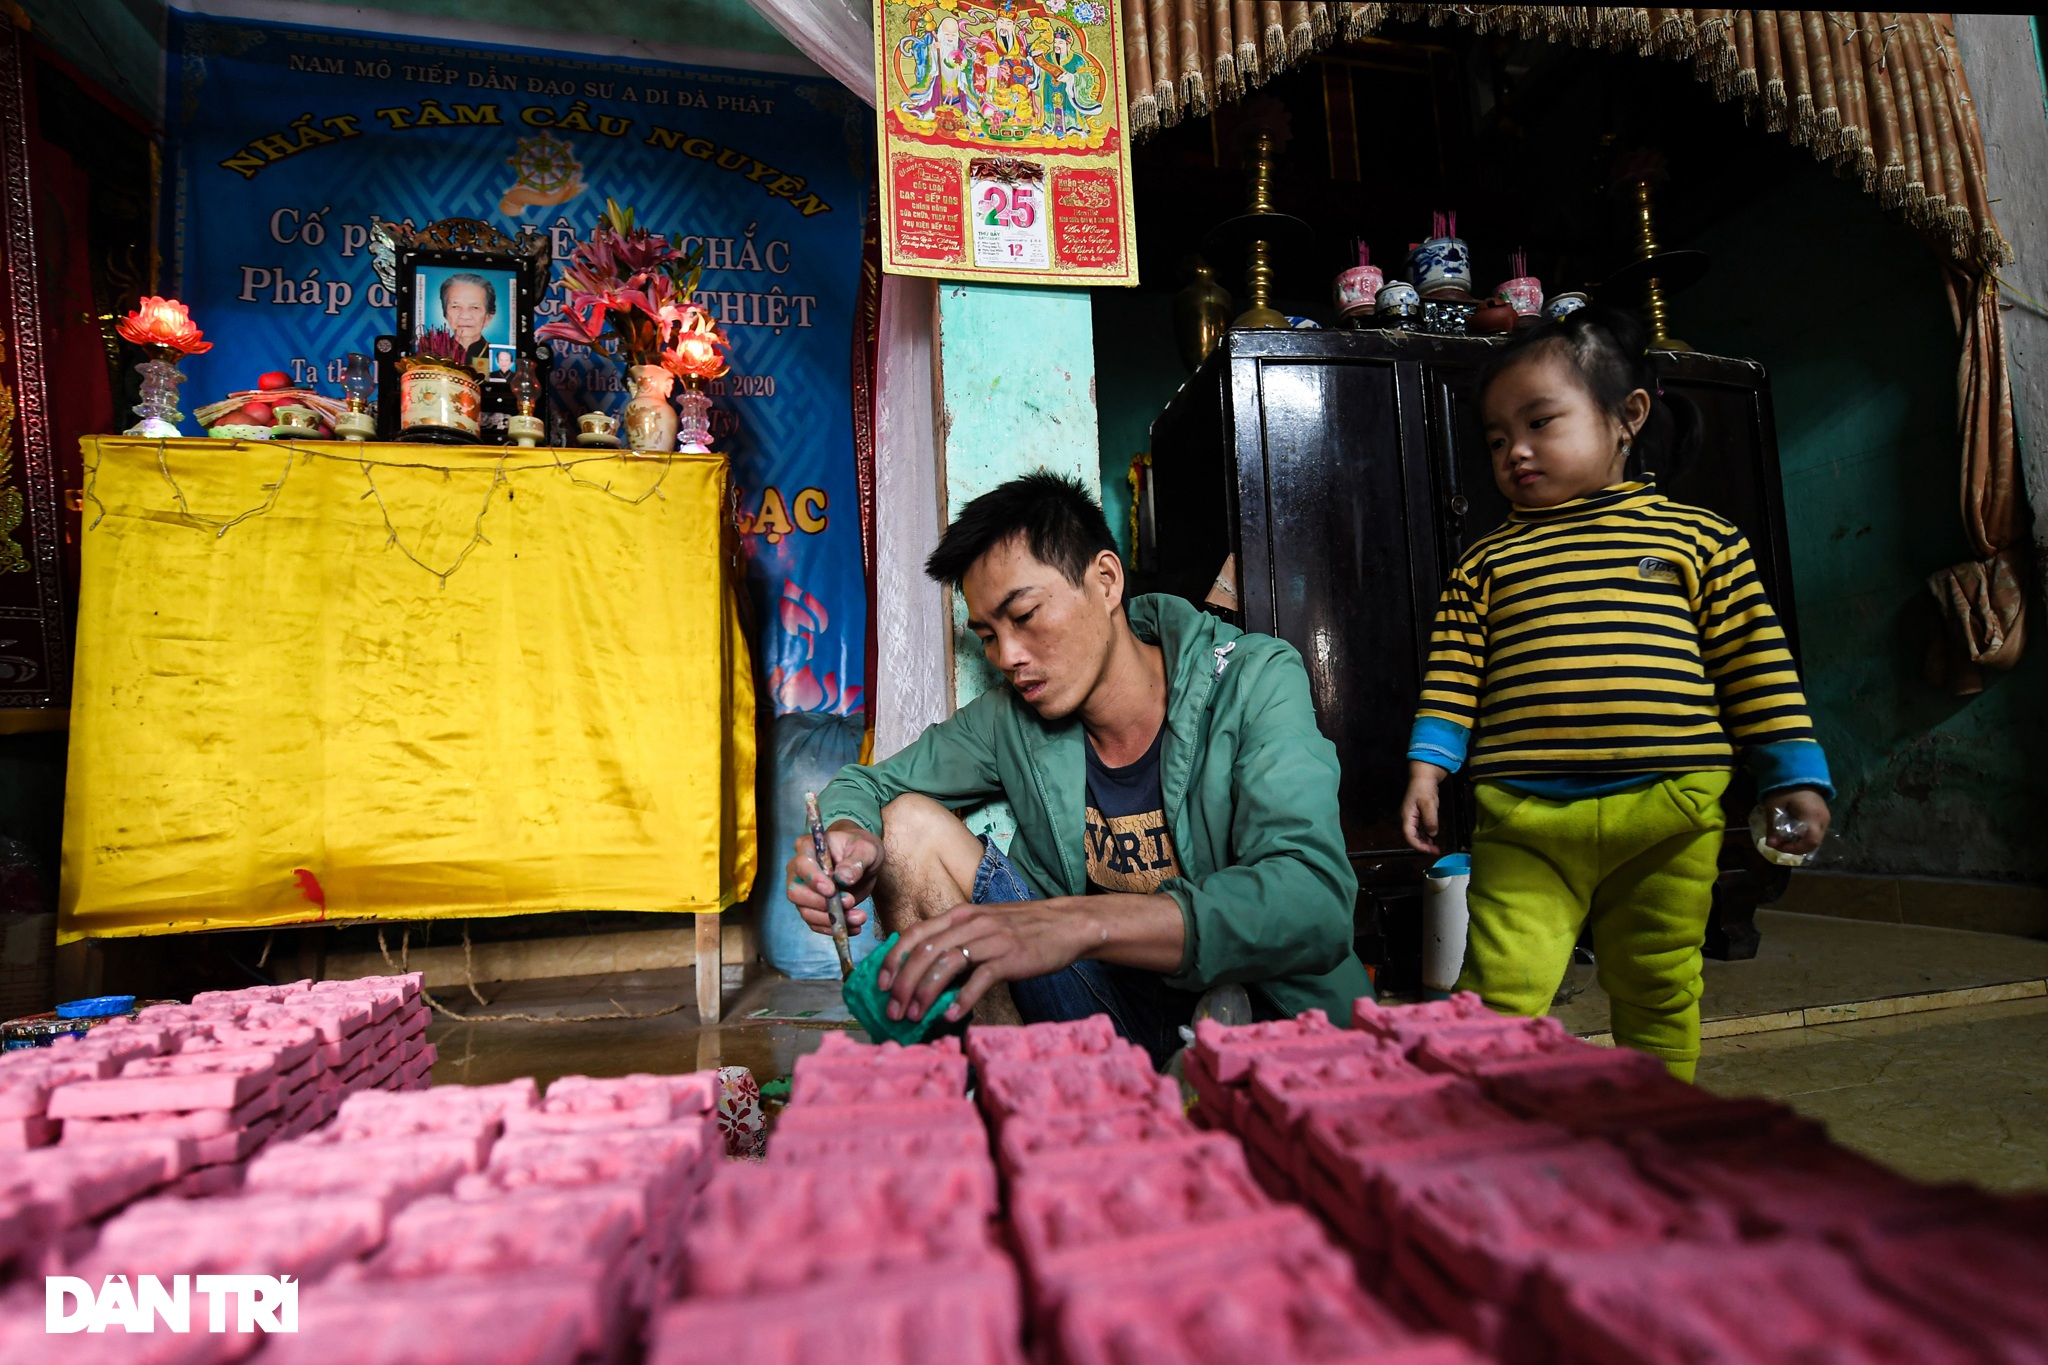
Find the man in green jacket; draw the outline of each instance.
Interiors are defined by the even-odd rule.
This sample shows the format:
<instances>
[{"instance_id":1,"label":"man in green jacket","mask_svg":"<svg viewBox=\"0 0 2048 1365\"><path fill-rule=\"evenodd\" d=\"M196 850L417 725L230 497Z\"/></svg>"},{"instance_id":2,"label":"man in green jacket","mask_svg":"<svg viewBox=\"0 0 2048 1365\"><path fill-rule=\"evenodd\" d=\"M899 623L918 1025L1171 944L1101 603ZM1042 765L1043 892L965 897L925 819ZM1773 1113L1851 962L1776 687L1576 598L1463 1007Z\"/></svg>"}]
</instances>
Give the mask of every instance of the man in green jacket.
<instances>
[{"instance_id":1,"label":"man in green jacket","mask_svg":"<svg viewBox=\"0 0 2048 1365\"><path fill-rule=\"evenodd\" d=\"M927 573L963 591L971 627L1006 680L881 763L843 768L821 795L835 875L822 876L804 839L788 868L790 898L813 928L827 932L827 896L873 897L884 927L901 935L879 975L892 1018L920 1018L949 986L963 987L948 1016L958 1020L997 983L1005 983L1026 1023L1109 1013L1121 1033L1165 1062L1206 988L1242 982L1264 1019L1320 1007L1340 1021L1372 984L1352 949L1355 884L1339 827L1337 754L1316 727L1306 671L1295 649L1276 638L1244 633L1171 596L1124 597L1124 571L1102 511L1075 481L1040 473L1013 481L969 503L928 560ZM971 834L954 812L1000 796L1008 801L1018 828L1008 854Z\"/></svg>"}]
</instances>

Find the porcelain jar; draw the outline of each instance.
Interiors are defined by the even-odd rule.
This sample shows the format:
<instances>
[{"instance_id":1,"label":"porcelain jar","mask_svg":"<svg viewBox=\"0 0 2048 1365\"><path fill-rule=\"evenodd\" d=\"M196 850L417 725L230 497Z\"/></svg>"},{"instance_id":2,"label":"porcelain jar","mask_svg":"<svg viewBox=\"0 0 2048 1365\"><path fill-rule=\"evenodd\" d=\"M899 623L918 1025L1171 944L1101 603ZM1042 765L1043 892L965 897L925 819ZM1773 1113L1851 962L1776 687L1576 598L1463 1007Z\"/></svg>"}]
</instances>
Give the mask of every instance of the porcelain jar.
<instances>
[{"instance_id":1,"label":"porcelain jar","mask_svg":"<svg viewBox=\"0 0 2048 1365\"><path fill-rule=\"evenodd\" d=\"M1410 255L1410 280L1421 293L1428 294L1441 290L1458 290L1469 294L1472 286L1470 259L1466 243L1456 237L1435 237L1422 242Z\"/></svg>"},{"instance_id":2,"label":"porcelain jar","mask_svg":"<svg viewBox=\"0 0 2048 1365\"><path fill-rule=\"evenodd\" d=\"M1376 296L1376 313L1382 317L1411 318L1419 315L1421 310L1420 295L1415 286L1405 281L1392 281L1379 289Z\"/></svg>"}]
</instances>

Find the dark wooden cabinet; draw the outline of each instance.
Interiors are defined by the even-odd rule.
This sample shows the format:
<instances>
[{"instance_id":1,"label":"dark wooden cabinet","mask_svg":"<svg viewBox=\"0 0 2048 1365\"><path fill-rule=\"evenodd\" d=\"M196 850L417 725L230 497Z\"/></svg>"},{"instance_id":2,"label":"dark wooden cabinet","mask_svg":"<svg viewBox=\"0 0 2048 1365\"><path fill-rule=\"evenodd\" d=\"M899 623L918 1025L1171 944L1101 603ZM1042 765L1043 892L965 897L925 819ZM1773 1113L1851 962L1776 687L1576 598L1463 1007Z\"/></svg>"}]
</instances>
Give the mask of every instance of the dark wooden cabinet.
<instances>
[{"instance_id":1,"label":"dark wooden cabinet","mask_svg":"<svg viewBox=\"0 0 2048 1365\"><path fill-rule=\"evenodd\" d=\"M1343 771L1340 799L1348 850L1362 878L1361 947L1399 978L1413 943L1424 859L1404 846L1397 821L1406 779L1406 746L1440 584L1471 542L1500 524L1509 507L1494 485L1476 408L1475 377L1497 341L1392 331L1232 331L1152 425L1150 471L1142 494L1134 587L1203 599L1227 555L1237 556L1241 625L1289 640L1307 664L1320 723L1337 748ZM1743 530L1797 653L1797 636L1768 379L1755 362L1684 353L1660 353L1664 390L1692 401L1702 415L1705 440L1687 467L1653 470L1667 496L1717 511ZM1709 952L1742 957L1754 952L1753 908L1782 890L1786 878L1755 855L1746 838L1728 839ZM1753 797L1741 777L1726 803L1732 827L1744 822ZM1451 837L1464 847L1470 805L1461 792L1453 802Z\"/></svg>"}]
</instances>

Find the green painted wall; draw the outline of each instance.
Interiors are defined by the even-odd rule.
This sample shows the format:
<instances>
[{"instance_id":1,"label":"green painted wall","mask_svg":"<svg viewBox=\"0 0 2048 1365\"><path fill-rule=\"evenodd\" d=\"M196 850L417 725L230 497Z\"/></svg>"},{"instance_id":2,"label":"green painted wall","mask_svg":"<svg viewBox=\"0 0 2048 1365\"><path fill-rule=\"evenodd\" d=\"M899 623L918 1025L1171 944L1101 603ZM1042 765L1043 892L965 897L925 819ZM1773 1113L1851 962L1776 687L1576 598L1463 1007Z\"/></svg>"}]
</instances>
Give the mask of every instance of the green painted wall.
<instances>
[{"instance_id":1,"label":"green painted wall","mask_svg":"<svg viewBox=\"0 0 2048 1365\"><path fill-rule=\"evenodd\" d=\"M1835 807L1846 870L2020 880L2048 880L2048 706L2048 648L2037 628L2023 663L1975 697L1955 698L1924 681L1925 648L1936 619L1925 576L1968 555L1960 521L1955 388L1958 347L1936 255L1856 188L1816 169L1692 243L1716 255L1710 279L1673 302L1677 332L1704 350L1756 357L1771 371L1809 699L1841 791Z\"/></svg>"},{"instance_id":2,"label":"green painted wall","mask_svg":"<svg viewBox=\"0 0 2048 1365\"><path fill-rule=\"evenodd\" d=\"M158 100L164 6L157 0L18 0L30 20L30 32L135 110L153 119Z\"/></svg>"},{"instance_id":3,"label":"green painted wall","mask_svg":"<svg viewBox=\"0 0 2048 1365\"><path fill-rule=\"evenodd\" d=\"M948 523L974 498L1015 477L1040 470L1070 474L1092 484L1098 468L1095 354L1088 293L1079 289L987 285L942 281L938 286L935 386L938 455ZM953 629L952 688L956 708L1001 683L1000 675L986 660L981 642L967 627L964 596L948 592ZM1006 851L1016 828L1008 802L997 800L962 813L971 831L992 836Z\"/></svg>"},{"instance_id":4,"label":"green painted wall","mask_svg":"<svg viewBox=\"0 0 2048 1365\"><path fill-rule=\"evenodd\" d=\"M945 281L938 286L937 366L940 450L948 522L970 500L1012 478L1041 469L1071 474L1093 483L1098 467L1095 360L1088 295L1084 290L971 284ZM955 705L963 705L1001 680L984 658L981 643L967 628L964 599L953 593Z\"/></svg>"}]
</instances>

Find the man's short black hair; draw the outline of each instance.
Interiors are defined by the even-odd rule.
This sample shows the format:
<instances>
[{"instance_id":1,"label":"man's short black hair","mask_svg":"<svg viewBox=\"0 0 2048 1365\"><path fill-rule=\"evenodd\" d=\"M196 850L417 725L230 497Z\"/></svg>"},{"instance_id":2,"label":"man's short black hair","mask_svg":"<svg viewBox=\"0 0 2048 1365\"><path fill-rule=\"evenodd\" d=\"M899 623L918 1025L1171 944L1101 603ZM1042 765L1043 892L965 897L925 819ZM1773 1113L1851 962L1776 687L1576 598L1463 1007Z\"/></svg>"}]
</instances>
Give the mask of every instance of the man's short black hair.
<instances>
[{"instance_id":1,"label":"man's short black hair","mask_svg":"<svg viewBox=\"0 0 2048 1365\"><path fill-rule=\"evenodd\" d=\"M1060 571L1069 582L1079 587L1095 558L1103 551L1116 552L1116 543L1100 506L1076 478L1043 471L1016 478L970 501L947 530L924 566L930 578L958 587L975 562L992 549L1022 534L1033 556Z\"/></svg>"}]
</instances>

